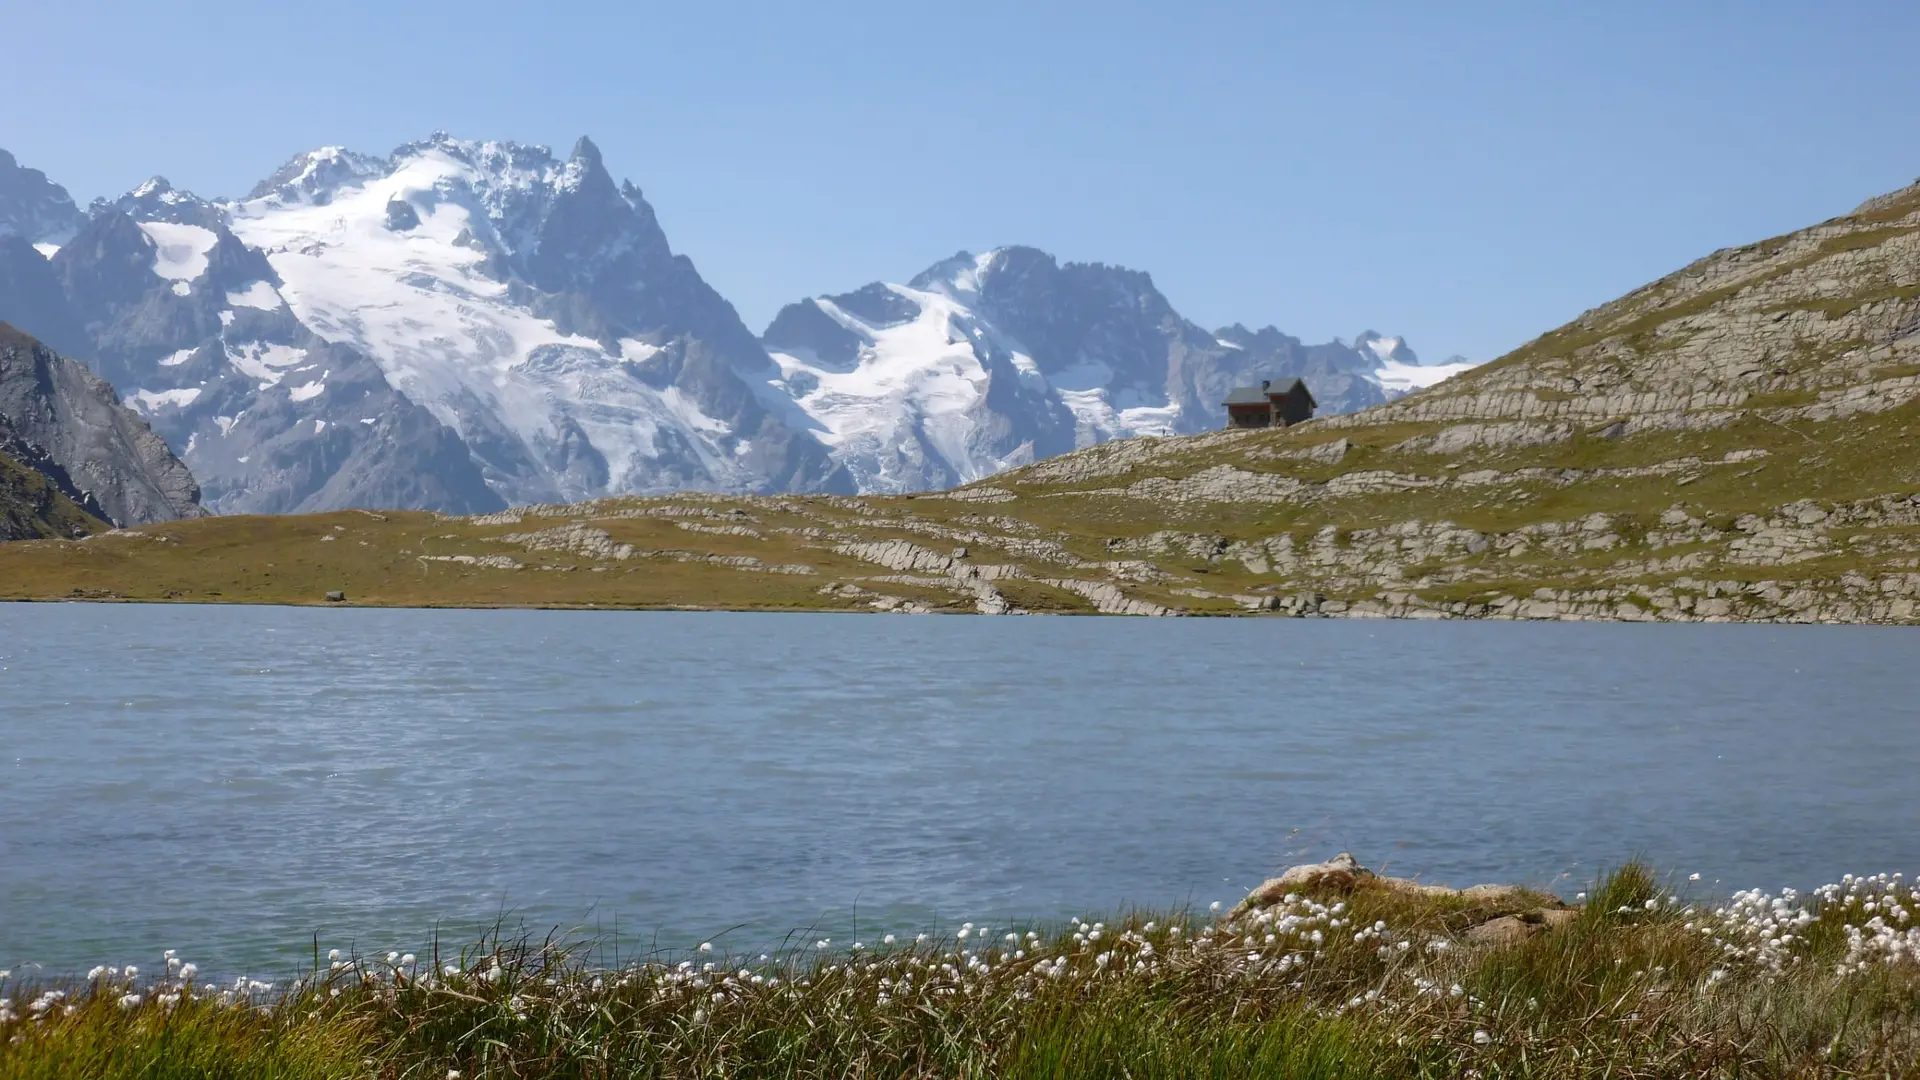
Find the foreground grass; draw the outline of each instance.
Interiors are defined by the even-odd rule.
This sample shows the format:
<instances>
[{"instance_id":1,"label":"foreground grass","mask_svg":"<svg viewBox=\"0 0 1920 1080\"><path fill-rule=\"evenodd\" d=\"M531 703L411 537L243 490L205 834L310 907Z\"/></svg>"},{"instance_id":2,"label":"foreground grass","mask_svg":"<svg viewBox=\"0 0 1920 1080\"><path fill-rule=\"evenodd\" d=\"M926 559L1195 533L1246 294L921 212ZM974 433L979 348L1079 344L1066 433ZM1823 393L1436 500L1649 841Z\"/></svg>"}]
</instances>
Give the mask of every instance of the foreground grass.
<instances>
[{"instance_id":1,"label":"foreground grass","mask_svg":"<svg viewBox=\"0 0 1920 1080\"><path fill-rule=\"evenodd\" d=\"M1641 867L1610 875L1564 924L1492 945L1469 929L1552 901L1519 891L1481 897L1421 895L1372 883L1215 918L1129 916L1041 931L964 926L947 939L811 944L780 956L728 957L702 949L685 958L596 967L582 947L520 939L492 939L458 957L331 958L291 987L195 984L196 971L172 956L158 978L99 968L76 986L0 985L0 1077L433 1077L1481 1077L1920 1076L1920 930L1909 929L1919 899L1897 878L1850 879L1809 896L1742 894L1719 906L1681 904Z\"/></svg>"}]
</instances>

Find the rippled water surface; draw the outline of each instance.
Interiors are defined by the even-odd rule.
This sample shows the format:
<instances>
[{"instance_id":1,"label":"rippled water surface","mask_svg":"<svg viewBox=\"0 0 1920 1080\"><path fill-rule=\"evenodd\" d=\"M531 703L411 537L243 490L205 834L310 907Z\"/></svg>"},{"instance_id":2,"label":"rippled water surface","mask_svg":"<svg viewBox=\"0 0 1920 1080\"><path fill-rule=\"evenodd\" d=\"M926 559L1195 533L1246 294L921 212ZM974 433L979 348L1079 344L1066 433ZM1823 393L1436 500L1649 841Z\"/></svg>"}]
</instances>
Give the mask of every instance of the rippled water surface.
<instances>
[{"instance_id":1,"label":"rippled water surface","mask_svg":"<svg viewBox=\"0 0 1920 1080\"><path fill-rule=\"evenodd\" d=\"M758 948L801 926L861 932L1231 899L1279 865L1344 849L1437 882L1519 881L1573 889L1603 864L1637 854L1733 887L1817 884L1847 871L1915 870L1920 858L1920 638L1905 630L1830 628L349 610L107 605L0 605L0 966L143 962L174 946L212 970L284 970L327 945L416 947L437 927L454 939L503 914L532 927L580 927L676 948L722 933L734 948Z\"/></svg>"}]
</instances>

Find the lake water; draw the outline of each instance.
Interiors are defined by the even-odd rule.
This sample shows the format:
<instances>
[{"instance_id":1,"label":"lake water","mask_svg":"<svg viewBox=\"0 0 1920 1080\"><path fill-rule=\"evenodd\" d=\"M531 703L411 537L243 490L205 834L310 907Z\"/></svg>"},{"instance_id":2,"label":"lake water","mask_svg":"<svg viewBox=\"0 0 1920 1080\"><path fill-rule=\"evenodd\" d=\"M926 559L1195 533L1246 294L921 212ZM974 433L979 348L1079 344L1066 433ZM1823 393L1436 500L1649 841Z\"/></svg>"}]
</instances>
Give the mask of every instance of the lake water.
<instances>
[{"instance_id":1,"label":"lake water","mask_svg":"<svg viewBox=\"0 0 1920 1080\"><path fill-rule=\"evenodd\" d=\"M757 951L799 927L836 938L1150 906L1230 902L1279 866L1349 848L1364 862L1442 882L1519 881L1574 891L1600 867L1636 854L1729 888L1817 884L1845 873L1920 868L1920 635L1882 628L425 611L104 605L0 605L0 967L79 971L97 962L148 963L175 947L210 971L282 972L328 945L412 949L438 928L457 941L502 914L535 929L567 926L675 949L706 939Z\"/></svg>"}]
</instances>

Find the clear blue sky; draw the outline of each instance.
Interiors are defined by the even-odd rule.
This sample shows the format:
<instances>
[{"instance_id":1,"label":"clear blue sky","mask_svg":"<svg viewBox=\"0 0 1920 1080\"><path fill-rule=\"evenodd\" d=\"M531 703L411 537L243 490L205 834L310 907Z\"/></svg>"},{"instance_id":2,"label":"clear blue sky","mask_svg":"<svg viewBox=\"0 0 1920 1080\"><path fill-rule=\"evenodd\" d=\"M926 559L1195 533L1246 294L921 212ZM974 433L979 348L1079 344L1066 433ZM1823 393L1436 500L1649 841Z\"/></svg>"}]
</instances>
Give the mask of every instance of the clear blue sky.
<instances>
[{"instance_id":1,"label":"clear blue sky","mask_svg":"<svg viewBox=\"0 0 1920 1080\"><path fill-rule=\"evenodd\" d=\"M1483 360L1712 249L1808 225L1920 176L1920 3L1205 3L720 3L441 3L48 3L0 0L0 31L8 41L0 145L69 187L78 201L127 189L154 172L208 196L241 193L296 151L331 142L378 154L433 130L567 146L590 133L615 173L642 186L674 242L758 330L782 303L879 279L901 280L952 251L1016 243L1147 270L1180 310L1203 324L1271 323L1314 341L1371 328L1405 334L1428 361L1456 352Z\"/></svg>"}]
</instances>

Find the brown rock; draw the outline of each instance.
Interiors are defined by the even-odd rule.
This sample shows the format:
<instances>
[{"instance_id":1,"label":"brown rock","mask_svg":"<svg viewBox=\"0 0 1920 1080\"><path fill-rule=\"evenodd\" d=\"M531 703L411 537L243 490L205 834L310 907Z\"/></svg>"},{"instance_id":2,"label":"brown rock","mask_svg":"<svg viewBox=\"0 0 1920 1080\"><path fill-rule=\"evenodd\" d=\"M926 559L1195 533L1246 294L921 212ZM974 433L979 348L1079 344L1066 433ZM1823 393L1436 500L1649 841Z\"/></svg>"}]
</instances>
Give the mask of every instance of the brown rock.
<instances>
[{"instance_id":1,"label":"brown rock","mask_svg":"<svg viewBox=\"0 0 1920 1080\"><path fill-rule=\"evenodd\" d=\"M1436 898L1458 898L1489 907L1514 908L1533 901L1534 894L1517 886L1492 884L1476 885L1463 890L1401 878L1380 876L1359 864L1351 854L1343 852L1326 862L1298 865L1256 887L1233 911L1235 915L1281 903L1289 893L1336 892L1347 893L1364 884L1413 896ZM1536 928L1557 928L1577 916L1577 912L1558 906L1536 908L1514 918Z\"/></svg>"},{"instance_id":2,"label":"brown rock","mask_svg":"<svg viewBox=\"0 0 1920 1080\"><path fill-rule=\"evenodd\" d=\"M1472 944L1488 946L1501 946L1523 941L1545 930L1545 925L1528 921L1519 916L1508 915L1478 924L1468 929L1465 936L1467 941Z\"/></svg>"},{"instance_id":3,"label":"brown rock","mask_svg":"<svg viewBox=\"0 0 1920 1080\"><path fill-rule=\"evenodd\" d=\"M1526 913L1525 917L1531 922L1538 922L1550 930L1562 929L1576 921L1581 913L1577 909L1562 907L1542 907Z\"/></svg>"},{"instance_id":4,"label":"brown rock","mask_svg":"<svg viewBox=\"0 0 1920 1080\"><path fill-rule=\"evenodd\" d=\"M1358 863L1350 853L1343 852L1323 863L1297 865L1257 887L1235 908L1236 912L1267 907L1282 901L1287 894L1327 890L1345 892L1351 890L1358 881L1374 879L1375 875Z\"/></svg>"}]
</instances>

